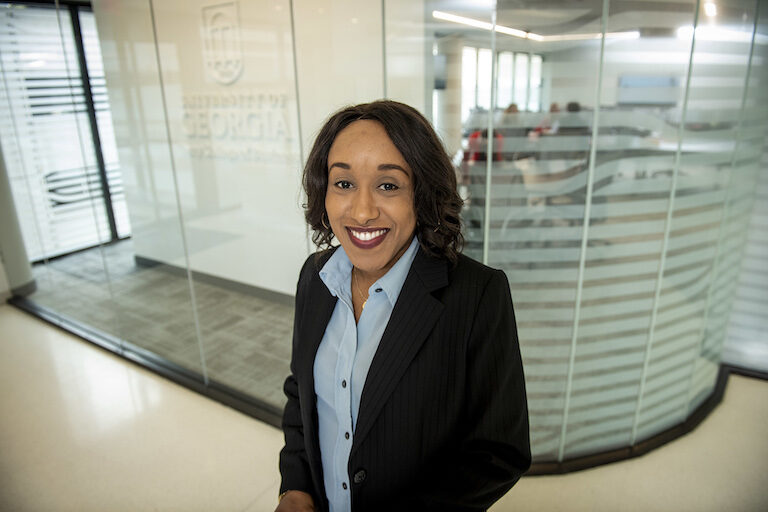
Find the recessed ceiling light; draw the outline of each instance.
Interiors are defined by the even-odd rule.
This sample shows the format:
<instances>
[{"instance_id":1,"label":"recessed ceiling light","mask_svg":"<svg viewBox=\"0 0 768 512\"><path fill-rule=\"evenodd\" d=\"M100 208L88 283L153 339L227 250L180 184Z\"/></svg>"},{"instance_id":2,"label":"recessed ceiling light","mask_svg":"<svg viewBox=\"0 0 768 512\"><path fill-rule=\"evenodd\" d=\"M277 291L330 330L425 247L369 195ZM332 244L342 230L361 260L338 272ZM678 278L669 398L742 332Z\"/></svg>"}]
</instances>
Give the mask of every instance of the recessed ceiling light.
<instances>
[{"instance_id":1,"label":"recessed ceiling light","mask_svg":"<svg viewBox=\"0 0 768 512\"><path fill-rule=\"evenodd\" d=\"M706 16L711 17L715 17L717 14L717 7L715 3L711 2L708 2L704 3L704 9Z\"/></svg>"},{"instance_id":2,"label":"recessed ceiling light","mask_svg":"<svg viewBox=\"0 0 768 512\"><path fill-rule=\"evenodd\" d=\"M497 32L520 38L539 42L570 41L596 39L602 39L602 33L582 33L551 35L542 35L497 24L495 25L491 23L471 18L460 16L445 12L436 10L432 12L433 18L482 29L487 30L494 30ZM606 38L615 39L636 39L640 37L639 31L630 31L626 32L610 32L605 34Z\"/></svg>"}]
</instances>

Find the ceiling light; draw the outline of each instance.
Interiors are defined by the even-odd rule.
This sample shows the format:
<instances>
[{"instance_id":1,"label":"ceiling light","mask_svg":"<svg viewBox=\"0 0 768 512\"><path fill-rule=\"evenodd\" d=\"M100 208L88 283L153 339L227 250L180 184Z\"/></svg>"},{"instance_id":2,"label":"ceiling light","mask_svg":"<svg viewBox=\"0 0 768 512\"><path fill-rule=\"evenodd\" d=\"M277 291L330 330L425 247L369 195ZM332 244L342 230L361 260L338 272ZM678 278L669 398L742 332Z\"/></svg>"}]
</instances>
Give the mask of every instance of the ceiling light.
<instances>
[{"instance_id":1,"label":"ceiling light","mask_svg":"<svg viewBox=\"0 0 768 512\"><path fill-rule=\"evenodd\" d=\"M703 26L699 26L694 30L692 26L685 26L677 29L677 37L684 40L690 39L695 34L696 39L700 40L724 42L733 42L750 43L753 37L753 33L734 30L730 30L717 27ZM768 39L765 35L759 34L755 34L754 39L757 44L765 44Z\"/></svg>"},{"instance_id":2,"label":"ceiling light","mask_svg":"<svg viewBox=\"0 0 768 512\"><path fill-rule=\"evenodd\" d=\"M711 17L715 17L717 14L717 8L715 3L711 2L708 2L704 3L704 9L706 16Z\"/></svg>"},{"instance_id":3,"label":"ceiling light","mask_svg":"<svg viewBox=\"0 0 768 512\"><path fill-rule=\"evenodd\" d=\"M600 39L603 35L599 33L583 34L560 34L549 36L544 36L521 30L500 25L495 25L496 32L510 36L541 42L554 41L579 41L587 39ZM448 21L486 30L494 30L494 25L486 21L482 21L441 11L432 11L432 17L439 20ZM640 32L635 30L627 32L606 32L605 39L636 39L640 38Z\"/></svg>"},{"instance_id":4,"label":"ceiling light","mask_svg":"<svg viewBox=\"0 0 768 512\"><path fill-rule=\"evenodd\" d=\"M496 29L494 31L523 39L527 39L539 42L568 41L600 39L602 38L602 33L592 33L549 35L542 35L500 25L493 25L492 23L452 14L441 11L432 11L433 18L465 25L490 31ZM639 31L628 31L626 32L612 32L606 33L606 39L636 39L640 37Z\"/></svg>"}]
</instances>

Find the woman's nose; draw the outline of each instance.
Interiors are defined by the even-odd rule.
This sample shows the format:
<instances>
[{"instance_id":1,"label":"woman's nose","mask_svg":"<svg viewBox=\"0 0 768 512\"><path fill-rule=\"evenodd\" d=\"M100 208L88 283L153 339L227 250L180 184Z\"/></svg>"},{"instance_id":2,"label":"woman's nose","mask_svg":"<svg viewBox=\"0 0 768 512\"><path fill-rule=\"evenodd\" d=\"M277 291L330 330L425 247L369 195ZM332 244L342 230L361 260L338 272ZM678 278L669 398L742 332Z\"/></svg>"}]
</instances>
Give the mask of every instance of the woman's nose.
<instances>
[{"instance_id":1,"label":"woman's nose","mask_svg":"<svg viewBox=\"0 0 768 512\"><path fill-rule=\"evenodd\" d=\"M355 196L353 200L351 215L361 226L378 217L378 208L372 195L369 191L364 190L360 190Z\"/></svg>"}]
</instances>

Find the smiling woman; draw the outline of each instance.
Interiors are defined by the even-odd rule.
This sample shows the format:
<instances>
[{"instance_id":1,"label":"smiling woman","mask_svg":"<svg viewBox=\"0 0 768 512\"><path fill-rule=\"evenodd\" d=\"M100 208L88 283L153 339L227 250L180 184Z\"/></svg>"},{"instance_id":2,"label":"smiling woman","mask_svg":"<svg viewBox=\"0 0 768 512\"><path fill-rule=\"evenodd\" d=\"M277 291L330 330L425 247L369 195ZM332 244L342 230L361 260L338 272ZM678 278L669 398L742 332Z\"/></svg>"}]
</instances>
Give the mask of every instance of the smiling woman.
<instances>
[{"instance_id":1,"label":"smiling woman","mask_svg":"<svg viewBox=\"0 0 768 512\"><path fill-rule=\"evenodd\" d=\"M320 251L306 260L297 286L291 373L284 386L288 400L282 420L286 443L280 458L282 481L278 511L484 510L503 495L530 466L527 404L514 314L506 275L459 254L462 244L459 217L462 202L456 191L456 173L430 123L412 107L387 100L345 108L329 118L318 136L305 166L306 217Z\"/></svg>"},{"instance_id":2,"label":"smiling woman","mask_svg":"<svg viewBox=\"0 0 768 512\"><path fill-rule=\"evenodd\" d=\"M306 213L306 220L314 231L313 240L318 247L330 248L335 234L326 217L326 198L330 176L330 161L332 146L340 150L343 140L337 142L337 138L351 125L363 120L362 126L366 127L372 137L376 132L386 138L387 151L379 156L383 158L389 156L395 160L380 162L381 171L396 171L397 167L388 167L400 161L401 172L405 172L410 179L412 206L416 215L416 231L423 249L433 256L445 258L453 263L463 244L460 223L460 214L463 203L456 190L456 176L452 165L440 141L429 123L418 111L404 104L391 101L380 101L346 108L333 115L322 128L310 153L304 172L304 187L308 197ZM337 162L344 165L352 162Z\"/></svg>"},{"instance_id":3,"label":"smiling woman","mask_svg":"<svg viewBox=\"0 0 768 512\"><path fill-rule=\"evenodd\" d=\"M331 147L329 154L328 186L325 201L325 205L331 229L335 233L353 266L356 284L365 290L386 273L403 254L413 238L416 225L412 179L412 171L389 137L381 124L372 120L359 120L352 123L339 133ZM361 295L352 295L360 301Z\"/></svg>"}]
</instances>

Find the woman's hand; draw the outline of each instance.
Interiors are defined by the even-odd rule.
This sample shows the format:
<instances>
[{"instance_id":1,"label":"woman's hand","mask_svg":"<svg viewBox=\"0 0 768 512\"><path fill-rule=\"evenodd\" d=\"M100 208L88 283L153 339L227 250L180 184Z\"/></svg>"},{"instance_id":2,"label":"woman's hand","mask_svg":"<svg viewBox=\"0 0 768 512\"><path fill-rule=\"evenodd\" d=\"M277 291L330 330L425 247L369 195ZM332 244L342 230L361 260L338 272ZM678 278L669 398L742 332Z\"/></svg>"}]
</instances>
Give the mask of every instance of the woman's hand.
<instances>
[{"instance_id":1,"label":"woman's hand","mask_svg":"<svg viewBox=\"0 0 768 512\"><path fill-rule=\"evenodd\" d=\"M315 508L313 499L310 494L300 491L288 491L283 497L274 512L314 512Z\"/></svg>"}]
</instances>

